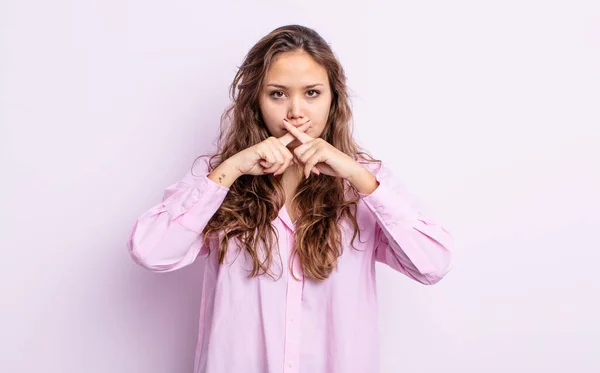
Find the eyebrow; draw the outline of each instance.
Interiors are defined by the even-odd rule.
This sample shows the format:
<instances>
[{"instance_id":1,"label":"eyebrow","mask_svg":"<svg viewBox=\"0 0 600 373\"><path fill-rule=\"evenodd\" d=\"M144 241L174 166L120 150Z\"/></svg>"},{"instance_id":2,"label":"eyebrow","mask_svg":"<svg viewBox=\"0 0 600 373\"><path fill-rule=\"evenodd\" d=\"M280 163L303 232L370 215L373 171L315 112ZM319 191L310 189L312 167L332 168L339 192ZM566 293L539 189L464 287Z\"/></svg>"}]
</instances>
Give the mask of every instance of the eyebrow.
<instances>
[{"instance_id":1,"label":"eyebrow","mask_svg":"<svg viewBox=\"0 0 600 373\"><path fill-rule=\"evenodd\" d=\"M289 88L283 85L272 83L271 83L266 86L269 86L275 87L278 88L287 89ZM318 83L316 84L309 85L302 87L305 89L313 88L319 86L324 86L324 84Z\"/></svg>"}]
</instances>

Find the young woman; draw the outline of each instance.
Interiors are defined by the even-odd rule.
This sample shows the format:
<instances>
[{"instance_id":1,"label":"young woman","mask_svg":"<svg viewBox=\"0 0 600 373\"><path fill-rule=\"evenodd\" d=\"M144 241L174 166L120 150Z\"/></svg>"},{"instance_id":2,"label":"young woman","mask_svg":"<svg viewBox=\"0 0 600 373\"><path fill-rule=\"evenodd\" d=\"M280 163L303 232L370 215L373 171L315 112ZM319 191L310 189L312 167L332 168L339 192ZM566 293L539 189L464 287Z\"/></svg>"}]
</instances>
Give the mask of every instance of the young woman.
<instances>
[{"instance_id":1,"label":"young woman","mask_svg":"<svg viewBox=\"0 0 600 373\"><path fill-rule=\"evenodd\" d=\"M351 117L344 70L328 45L317 32L305 27L293 25L275 29L254 45L246 56L230 87L233 104L223 115L218 149L212 157L200 156L183 179L167 188L162 201L140 216L134 226L128 244L133 259L142 266L156 272L174 271L190 264L199 257L206 262L201 298L199 328L194 371L204 373L378 373L379 359L375 262L381 262L423 284L435 284L446 274L452 265L452 238L444 228L430 217L383 163L362 152L352 138Z\"/></svg>"}]
</instances>

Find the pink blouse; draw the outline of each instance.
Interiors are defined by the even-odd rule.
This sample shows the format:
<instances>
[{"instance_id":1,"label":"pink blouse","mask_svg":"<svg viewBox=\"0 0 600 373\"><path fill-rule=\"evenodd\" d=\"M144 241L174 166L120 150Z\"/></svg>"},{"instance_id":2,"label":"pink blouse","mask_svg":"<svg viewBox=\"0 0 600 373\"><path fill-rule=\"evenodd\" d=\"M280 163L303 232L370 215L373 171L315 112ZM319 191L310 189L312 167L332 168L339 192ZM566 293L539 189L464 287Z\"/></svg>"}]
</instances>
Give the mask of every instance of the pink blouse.
<instances>
[{"instance_id":1,"label":"pink blouse","mask_svg":"<svg viewBox=\"0 0 600 373\"><path fill-rule=\"evenodd\" d=\"M234 239L230 243L226 263L219 265L216 258L218 241L210 241L211 254L203 243L201 232L227 195L229 189L208 179L208 157L197 160L193 175L190 171L178 182L167 188L162 201L141 215L135 223L128 241L128 248L132 257L139 265L156 272L170 272L191 264L198 257L206 261L202 290L198 337L194 368L195 373L369 373L379 372L379 341L375 262L380 262L422 284L434 284L442 279L453 265L453 241L451 235L437 222L425 214L418 202L384 165L362 163L377 179L379 186L369 195L361 194L356 215L362 236L354 241L355 250L349 245L352 234L351 224L342 223L344 252L338 259L338 268L322 283L303 278L297 260L293 262L294 272L299 281L290 275L288 262L294 241L295 227L284 206L272 224L279 233L279 257L274 255L276 281L267 276L247 278L253 263L242 254L237 255Z\"/></svg>"}]
</instances>

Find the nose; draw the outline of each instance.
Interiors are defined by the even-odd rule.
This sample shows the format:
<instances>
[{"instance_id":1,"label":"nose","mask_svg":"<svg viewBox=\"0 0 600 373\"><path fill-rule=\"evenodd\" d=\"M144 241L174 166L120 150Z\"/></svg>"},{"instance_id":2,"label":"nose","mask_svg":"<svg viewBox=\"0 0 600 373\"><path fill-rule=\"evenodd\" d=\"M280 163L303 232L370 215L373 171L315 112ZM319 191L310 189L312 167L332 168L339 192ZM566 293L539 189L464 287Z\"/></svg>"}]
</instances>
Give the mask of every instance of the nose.
<instances>
[{"instance_id":1,"label":"nose","mask_svg":"<svg viewBox=\"0 0 600 373\"><path fill-rule=\"evenodd\" d=\"M294 122L299 121L297 122L302 122L305 118L303 103L301 98L295 97L297 98L292 99L288 101L289 103L288 111L287 115L290 120L290 121Z\"/></svg>"}]
</instances>

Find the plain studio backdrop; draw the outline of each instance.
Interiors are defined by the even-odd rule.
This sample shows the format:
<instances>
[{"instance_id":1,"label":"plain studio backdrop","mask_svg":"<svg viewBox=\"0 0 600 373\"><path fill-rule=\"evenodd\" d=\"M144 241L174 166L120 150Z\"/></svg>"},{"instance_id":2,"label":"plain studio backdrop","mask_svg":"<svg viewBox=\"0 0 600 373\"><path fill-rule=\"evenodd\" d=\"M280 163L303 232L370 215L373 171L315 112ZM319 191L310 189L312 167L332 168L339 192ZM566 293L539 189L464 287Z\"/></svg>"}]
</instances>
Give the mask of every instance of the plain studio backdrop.
<instances>
[{"instance_id":1,"label":"plain studio backdrop","mask_svg":"<svg viewBox=\"0 0 600 373\"><path fill-rule=\"evenodd\" d=\"M382 372L600 372L600 316L600 3L596 1L440 1L387 3L336 1L89 1L5 1L0 2L0 133L2 216L1 247L0 368L2 372L102 373L106 372L191 373L197 332L203 263L199 261L181 271L156 275L137 266L130 258L125 245L135 219L160 200L165 187L183 176L196 156L212 150L222 111L229 102L228 87L246 52L258 39L280 25L296 23L314 28L330 43L348 73L358 141L377 158L382 159L455 235L460 249L454 269L436 286L423 286L381 264L377 265L380 306Z\"/></svg>"}]
</instances>

